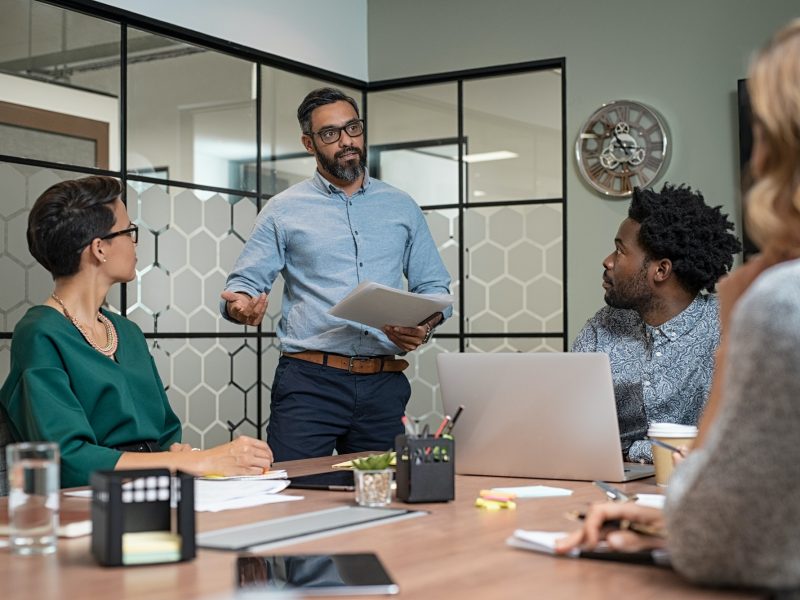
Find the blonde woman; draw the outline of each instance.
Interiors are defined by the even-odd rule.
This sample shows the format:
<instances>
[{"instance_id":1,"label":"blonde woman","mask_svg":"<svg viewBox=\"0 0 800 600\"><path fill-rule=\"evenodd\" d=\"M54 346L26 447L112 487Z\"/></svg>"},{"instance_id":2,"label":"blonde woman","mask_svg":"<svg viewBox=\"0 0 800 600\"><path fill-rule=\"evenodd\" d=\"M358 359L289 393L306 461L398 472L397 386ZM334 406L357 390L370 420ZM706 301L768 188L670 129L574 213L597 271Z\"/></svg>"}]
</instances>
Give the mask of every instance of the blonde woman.
<instances>
[{"instance_id":1,"label":"blonde woman","mask_svg":"<svg viewBox=\"0 0 800 600\"><path fill-rule=\"evenodd\" d=\"M626 519L665 529L667 540L642 537L626 530L604 534L610 546L623 550L635 550L666 544L675 569L690 579L701 583L800 591L800 431L800 205L800 19L779 31L750 68L748 85L754 117L754 145L751 166L754 183L748 198L748 228L763 253L721 281L719 287L723 341L718 352L712 395L701 423L700 446L679 465L669 485L665 512L629 504L604 504L593 507L583 528L561 542L560 551L597 545L605 520Z\"/></svg>"},{"instance_id":2,"label":"blonde woman","mask_svg":"<svg viewBox=\"0 0 800 600\"><path fill-rule=\"evenodd\" d=\"M38 198L30 213L27 233L30 252L54 277L54 292L43 304L30 308L15 328L12 341L10 373L0 392L0 403L15 441L42 440L59 442L61 454L61 483L63 487L88 485L89 474L95 470L166 467L198 474L242 475L262 473L271 466L272 454L266 443L246 436L209 450L195 451L181 443L181 425L170 406L141 330L133 323L101 307L112 285L135 279L137 227L132 224L121 198L121 185L111 177L91 177L55 184Z\"/></svg>"}]
</instances>

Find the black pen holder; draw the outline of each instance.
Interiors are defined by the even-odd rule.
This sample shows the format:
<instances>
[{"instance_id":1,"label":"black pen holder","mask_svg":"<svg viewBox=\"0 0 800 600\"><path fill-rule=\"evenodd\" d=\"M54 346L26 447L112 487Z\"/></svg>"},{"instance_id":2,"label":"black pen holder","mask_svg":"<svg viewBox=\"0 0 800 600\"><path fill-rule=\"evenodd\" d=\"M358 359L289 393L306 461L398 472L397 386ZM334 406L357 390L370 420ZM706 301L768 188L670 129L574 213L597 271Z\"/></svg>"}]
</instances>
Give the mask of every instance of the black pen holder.
<instances>
[{"instance_id":1,"label":"black pen holder","mask_svg":"<svg viewBox=\"0 0 800 600\"><path fill-rule=\"evenodd\" d=\"M419 438L410 438L404 435L399 435L395 438L396 462L396 490L398 500L408 503L443 502L453 500L455 496L454 490L455 458L454 439L429 437Z\"/></svg>"},{"instance_id":2,"label":"black pen holder","mask_svg":"<svg viewBox=\"0 0 800 600\"><path fill-rule=\"evenodd\" d=\"M173 477L168 469L142 469L137 470L98 471L91 474L92 500L91 508L92 524L92 554L99 564L109 566L164 563L191 560L196 556L194 496L194 477L179 470ZM158 538L170 537L175 544L165 552L162 541L150 539L139 545L139 552L134 556L132 552L126 553L123 542L126 534L149 533ZM172 505L176 505L174 522Z\"/></svg>"}]
</instances>

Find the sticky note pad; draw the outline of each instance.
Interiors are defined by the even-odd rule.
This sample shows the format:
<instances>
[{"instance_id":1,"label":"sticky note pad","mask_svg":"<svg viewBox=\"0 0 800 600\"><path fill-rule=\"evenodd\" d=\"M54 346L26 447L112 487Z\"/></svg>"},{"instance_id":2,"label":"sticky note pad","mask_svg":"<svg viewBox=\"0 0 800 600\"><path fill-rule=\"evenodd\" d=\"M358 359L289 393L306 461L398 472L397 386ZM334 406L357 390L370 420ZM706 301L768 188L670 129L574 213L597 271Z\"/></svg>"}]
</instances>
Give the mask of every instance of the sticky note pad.
<instances>
[{"instance_id":1,"label":"sticky note pad","mask_svg":"<svg viewBox=\"0 0 800 600\"><path fill-rule=\"evenodd\" d=\"M146 531L144 532L131 532L122 534L122 561L124 565L145 564L172 562L180 561L181 536L168 531Z\"/></svg>"}]
</instances>

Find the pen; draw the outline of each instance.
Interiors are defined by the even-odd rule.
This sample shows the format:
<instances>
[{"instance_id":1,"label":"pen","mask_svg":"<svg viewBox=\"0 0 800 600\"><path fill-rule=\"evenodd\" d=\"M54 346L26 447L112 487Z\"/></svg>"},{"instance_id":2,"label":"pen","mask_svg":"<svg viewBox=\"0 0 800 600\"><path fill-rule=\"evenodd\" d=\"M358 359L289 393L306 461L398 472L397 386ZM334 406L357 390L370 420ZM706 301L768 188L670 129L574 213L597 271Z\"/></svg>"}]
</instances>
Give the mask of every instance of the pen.
<instances>
[{"instance_id":1,"label":"pen","mask_svg":"<svg viewBox=\"0 0 800 600\"><path fill-rule=\"evenodd\" d=\"M663 529L642 523L638 523L625 519L606 520L603 524L603 529L615 529L628 530L651 537L666 538L666 533ZM563 516L571 520L584 520L587 513L576 511L570 511Z\"/></svg>"},{"instance_id":2,"label":"pen","mask_svg":"<svg viewBox=\"0 0 800 600\"><path fill-rule=\"evenodd\" d=\"M636 501L636 494L628 494L618 488L603 481L594 481L593 484L602 489L611 500L615 502L621 502Z\"/></svg>"},{"instance_id":3,"label":"pen","mask_svg":"<svg viewBox=\"0 0 800 600\"><path fill-rule=\"evenodd\" d=\"M449 424L446 428L444 432L446 434L450 434L456 422L460 416L464 409L464 405L460 405L453 416Z\"/></svg>"},{"instance_id":4,"label":"pen","mask_svg":"<svg viewBox=\"0 0 800 600\"><path fill-rule=\"evenodd\" d=\"M651 438L647 438L647 440L650 444L661 447L671 452L678 452L681 456L685 456L685 451L682 449L662 441L657 439Z\"/></svg>"}]
</instances>

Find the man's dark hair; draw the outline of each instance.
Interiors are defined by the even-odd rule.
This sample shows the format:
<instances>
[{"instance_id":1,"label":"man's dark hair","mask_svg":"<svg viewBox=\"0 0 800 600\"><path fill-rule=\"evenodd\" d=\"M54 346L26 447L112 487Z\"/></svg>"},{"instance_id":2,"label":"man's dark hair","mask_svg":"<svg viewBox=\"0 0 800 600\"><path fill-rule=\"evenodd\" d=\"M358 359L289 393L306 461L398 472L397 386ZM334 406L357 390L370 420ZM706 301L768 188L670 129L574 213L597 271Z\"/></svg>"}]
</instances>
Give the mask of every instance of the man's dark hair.
<instances>
[{"instance_id":1,"label":"man's dark hair","mask_svg":"<svg viewBox=\"0 0 800 600\"><path fill-rule=\"evenodd\" d=\"M329 87L325 87L316 89L307 94L297 109L297 117L301 127L302 132L307 135L312 131L311 116L314 110L321 106L334 103L340 101L347 101L354 109L358 117L359 110L355 100L338 89Z\"/></svg>"},{"instance_id":2,"label":"man's dark hair","mask_svg":"<svg viewBox=\"0 0 800 600\"><path fill-rule=\"evenodd\" d=\"M700 192L695 192L688 186L674 186L666 183L659 193L649 189L634 188L628 217L640 224L639 242L651 260L666 258L672 261L672 269L680 283L691 293L696 294L705 289L714 293L717 280L729 271L733 263L733 255L741 250L741 244L732 232L734 225L722 211L720 206L709 207Z\"/></svg>"},{"instance_id":3,"label":"man's dark hair","mask_svg":"<svg viewBox=\"0 0 800 600\"><path fill-rule=\"evenodd\" d=\"M30 253L54 278L73 275L79 271L81 250L94 239L109 233L115 222L112 204L122 193L121 183L113 177L92 176L80 179L64 181L51 186L37 199L29 215L27 237Z\"/></svg>"}]
</instances>

